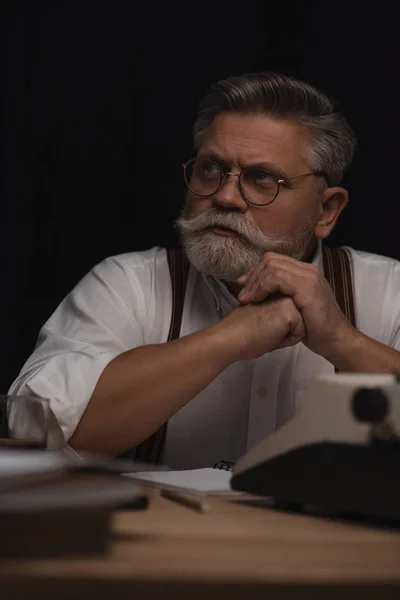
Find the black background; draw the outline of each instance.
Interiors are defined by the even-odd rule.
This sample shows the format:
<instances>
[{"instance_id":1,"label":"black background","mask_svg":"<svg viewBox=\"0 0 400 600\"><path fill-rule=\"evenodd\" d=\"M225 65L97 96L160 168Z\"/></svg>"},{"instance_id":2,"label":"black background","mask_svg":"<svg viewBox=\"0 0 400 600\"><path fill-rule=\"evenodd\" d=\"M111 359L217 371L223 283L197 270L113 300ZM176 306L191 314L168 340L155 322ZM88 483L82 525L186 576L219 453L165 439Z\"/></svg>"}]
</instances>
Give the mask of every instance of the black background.
<instances>
[{"instance_id":1,"label":"black background","mask_svg":"<svg viewBox=\"0 0 400 600\"><path fill-rule=\"evenodd\" d=\"M108 255L176 243L173 224L183 202L182 163L193 154L191 133L197 104L207 87L218 79L248 71L275 70L311 81L337 100L339 108L356 131L360 147L344 181L350 192L350 201L330 242L400 258L397 233L399 108L398 88L399 34L396 10L387 2L356 7L348 2L237 2L138 3L119 1L16 1L0 3L0 135L1 251L1 359L0 390L5 392L33 348L39 328L78 280L96 263Z\"/></svg>"}]
</instances>

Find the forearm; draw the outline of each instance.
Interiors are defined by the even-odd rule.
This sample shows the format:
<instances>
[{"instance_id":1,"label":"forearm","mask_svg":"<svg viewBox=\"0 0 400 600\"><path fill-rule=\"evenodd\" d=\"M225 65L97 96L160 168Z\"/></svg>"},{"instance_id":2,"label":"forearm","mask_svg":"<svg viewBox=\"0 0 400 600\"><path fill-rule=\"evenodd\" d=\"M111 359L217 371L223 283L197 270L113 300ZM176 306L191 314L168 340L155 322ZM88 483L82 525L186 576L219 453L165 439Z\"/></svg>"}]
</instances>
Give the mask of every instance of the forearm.
<instances>
[{"instance_id":1,"label":"forearm","mask_svg":"<svg viewBox=\"0 0 400 600\"><path fill-rule=\"evenodd\" d=\"M387 373L400 373L400 352L369 337L353 329L348 336L339 343L326 357L339 371L344 372Z\"/></svg>"},{"instance_id":2,"label":"forearm","mask_svg":"<svg viewBox=\"0 0 400 600\"><path fill-rule=\"evenodd\" d=\"M230 364L236 360L232 346L226 336L223 324L218 324L201 331L168 343L140 347L121 354L108 364L99 380L86 410L75 432L68 443L77 450L87 450L112 455L117 455L138 444L145 439L202 390Z\"/></svg>"}]
</instances>

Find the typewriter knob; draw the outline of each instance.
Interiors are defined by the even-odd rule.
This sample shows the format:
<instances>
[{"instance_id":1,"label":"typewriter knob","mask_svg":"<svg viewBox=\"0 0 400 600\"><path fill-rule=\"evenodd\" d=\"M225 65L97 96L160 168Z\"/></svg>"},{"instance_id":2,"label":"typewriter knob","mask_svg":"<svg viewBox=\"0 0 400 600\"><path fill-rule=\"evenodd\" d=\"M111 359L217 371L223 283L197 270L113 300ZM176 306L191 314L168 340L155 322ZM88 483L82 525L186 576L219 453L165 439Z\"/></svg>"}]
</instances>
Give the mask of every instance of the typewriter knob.
<instances>
[{"instance_id":1,"label":"typewriter knob","mask_svg":"<svg viewBox=\"0 0 400 600\"><path fill-rule=\"evenodd\" d=\"M387 396L378 388L359 388L354 394L352 400L352 411L357 420L364 422L375 423L383 421L388 416L389 410L389 402Z\"/></svg>"}]
</instances>

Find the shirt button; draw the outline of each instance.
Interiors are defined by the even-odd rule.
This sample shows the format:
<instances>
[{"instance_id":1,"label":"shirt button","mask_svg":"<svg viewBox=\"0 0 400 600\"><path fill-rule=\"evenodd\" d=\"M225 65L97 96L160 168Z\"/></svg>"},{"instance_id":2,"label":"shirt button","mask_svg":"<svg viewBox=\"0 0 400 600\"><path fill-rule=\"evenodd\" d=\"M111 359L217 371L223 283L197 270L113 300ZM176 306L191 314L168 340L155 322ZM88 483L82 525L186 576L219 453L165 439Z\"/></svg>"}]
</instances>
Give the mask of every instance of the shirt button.
<instances>
[{"instance_id":1,"label":"shirt button","mask_svg":"<svg viewBox=\"0 0 400 600\"><path fill-rule=\"evenodd\" d=\"M265 397L267 394L267 388L265 386L261 386L257 391L258 396L261 398L265 398Z\"/></svg>"}]
</instances>

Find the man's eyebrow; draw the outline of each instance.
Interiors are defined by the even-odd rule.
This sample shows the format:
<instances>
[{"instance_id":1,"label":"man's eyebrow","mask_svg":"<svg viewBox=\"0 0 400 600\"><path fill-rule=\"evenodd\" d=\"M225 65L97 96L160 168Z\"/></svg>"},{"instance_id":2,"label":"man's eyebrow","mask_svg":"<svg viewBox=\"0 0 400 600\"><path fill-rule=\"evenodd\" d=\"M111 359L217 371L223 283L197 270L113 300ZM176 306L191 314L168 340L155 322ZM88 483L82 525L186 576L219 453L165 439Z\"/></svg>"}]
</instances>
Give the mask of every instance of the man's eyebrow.
<instances>
[{"instance_id":1,"label":"man's eyebrow","mask_svg":"<svg viewBox=\"0 0 400 600\"><path fill-rule=\"evenodd\" d=\"M200 152L199 155L201 157L206 157L211 159L218 163L221 166L225 168L228 170L230 169L230 165L215 152L211 150L207 150L207 151Z\"/></svg>"},{"instance_id":2,"label":"man's eyebrow","mask_svg":"<svg viewBox=\"0 0 400 600\"><path fill-rule=\"evenodd\" d=\"M282 179L288 182L290 181L289 175L282 170L282 168L273 163L264 161L257 161L257 162L241 166L244 168L252 167L261 169L267 171L273 175L275 175L278 179ZM230 170L230 164L220 156L216 152L211 150L207 150L199 153L199 156L207 157L210 158L216 162L222 167L226 168L226 170Z\"/></svg>"}]
</instances>

